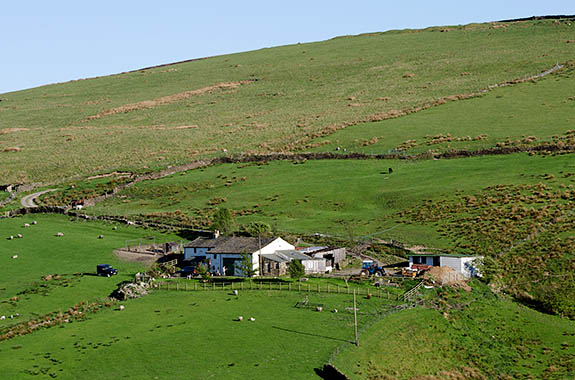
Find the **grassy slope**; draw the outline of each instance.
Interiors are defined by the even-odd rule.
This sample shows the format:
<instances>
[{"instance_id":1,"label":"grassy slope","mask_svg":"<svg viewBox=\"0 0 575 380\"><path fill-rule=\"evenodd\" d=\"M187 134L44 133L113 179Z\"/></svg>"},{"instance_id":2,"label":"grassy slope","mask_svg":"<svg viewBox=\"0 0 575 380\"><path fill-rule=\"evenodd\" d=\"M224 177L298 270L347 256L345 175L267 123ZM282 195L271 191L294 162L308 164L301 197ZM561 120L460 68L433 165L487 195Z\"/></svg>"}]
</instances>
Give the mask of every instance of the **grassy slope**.
<instances>
[{"instance_id":1,"label":"grassy slope","mask_svg":"<svg viewBox=\"0 0 575 380\"><path fill-rule=\"evenodd\" d=\"M458 149L474 149L494 146L499 142L504 142L509 137L514 140L523 136L535 136L540 141L551 141L552 135L560 135L573 128L575 121L575 72L570 70L540 80L503 88L499 88L485 94L479 99L453 102L422 112L395 119L349 127L324 138L316 139L317 142L329 141L330 143L314 149L320 151L334 151L338 146L349 151L357 151L369 153L387 153L408 140L416 140L419 145L408 151L413 154L433 149L445 150L451 147ZM487 139L472 142L464 141L430 145L426 145L425 137L449 133L453 137L473 137L484 134L488 135ZM364 146L365 142L371 140L375 135L379 140L374 144Z\"/></svg>"},{"instance_id":2,"label":"grassy slope","mask_svg":"<svg viewBox=\"0 0 575 380\"><path fill-rule=\"evenodd\" d=\"M555 185L573 183L574 177L562 178L559 172L575 172L572 156L543 157L521 154L506 156L494 156L463 159L413 162L405 161L338 161L308 161L303 164L294 164L290 162L271 162L266 166L222 165L176 175L159 180L139 183L121 194L127 197L107 201L95 207L93 213L130 214L182 211L193 217L197 209L225 207L235 210L262 210L254 215L239 217L237 222L264 221L276 226L281 230L296 232L320 232L345 236L351 226L355 236L374 233L393 226L398 217L394 213L419 205L423 200L449 199L456 192L472 194L485 187L497 184L531 184L541 182L544 174L553 174L557 177L552 181ZM443 238L428 227L402 224L379 237L390 237L407 242L449 247L449 237ZM209 206L209 200L223 197L227 201L216 206ZM390 175L386 173L390 165L395 171ZM227 180L233 180L232 186L226 186Z\"/></svg>"},{"instance_id":3,"label":"grassy slope","mask_svg":"<svg viewBox=\"0 0 575 380\"><path fill-rule=\"evenodd\" d=\"M272 291L242 292L238 299L224 292L190 293L158 291L144 298L127 302L125 311L105 310L85 322L69 324L62 328L53 328L0 343L0 363L4 376L11 379L27 379L32 377L24 371L39 372L38 378L47 378L53 373L60 379L72 379L83 377L108 379L111 375L116 378L133 379L172 378L203 379L270 379L316 379L313 369L326 362L336 347L350 345L353 335L353 316L344 309L352 304L350 297L341 295L311 294L310 302L324 303L326 310L339 309L339 313L321 312L295 308L293 304L304 299L304 294ZM375 310L381 301L359 299L359 320L362 324L376 318ZM240 315L244 317L243 323L233 321ZM255 317L255 322L246 321L250 317Z\"/></svg>"},{"instance_id":4,"label":"grassy slope","mask_svg":"<svg viewBox=\"0 0 575 380\"><path fill-rule=\"evenodd\" d=\"M161 167L218 152L225 148L232 152L260 149L259 144L264 142L275 150L331 124L358 119L370 114L414 106L447 95L472 92L503 81L535 74L553 65L574 58L575 45L565 43L575 37L575 26L563 22L538 21L498 25L488 24L449 28L432 28L420 31L399 31L341 38L310 44L288 46L213 58L167 67L48 86L1 95L0 122L3 128L26 128L30 130L1 135L0 150L15 146L23 149L17 153L0 153L2 162L0 174L4 181L54 180L59 177L125 168ZM259 81L231 91L219 91L151 109L110 116L87 122L82 119L106 109L225 82L258 77ZM199 125L196 129L169 129L181 125ZM388 101L375 100L386 96ZM361 106L349 107L350 102ZM415 74L407 79L404 74Z\"/></svg>"},{"instance_id":5,"label":"grassy slope","mask_svg":"<svg viewBox=\"0 0 575 380\"><path fill-rule=\"evenodd\" d=\"M113 253L113 249L125 246L125 240L155 235L163 239L170 237L144 230L119 226L114 232L111 225L97 222L71 222L64 216L30 215L30 216L0 220L0 230L2 234L0 241L0 316L19 313L25 321L36 314L42 314L66 308L83 301L106 297L114 290L119 282L132 279L134 273L143 268L142 264L120 261ZM108 263L119 269L119 275L110 279L93 276L73 276L74 273L95 273L96 264ZM59 274L70 281L69 286L59 286L53 281L44 281L40 278L51 274ZM7 240L7 235L15 235L19 233L23 235L23 239ZM28 228L23 227L23 223L31 223L33 219L39 223ZM13 321L5 320L0 322L0 328L9 325ZM49 286L47 296L42 295L44 288L37 285ZM18 295L19 299L17 303L9 303L9 299ZM24 290L30 290L34 293L17 295ZM64 236L59 238L54 235L58 232L63 232ZM100 234L104 234L104 239L97 238ZM18 255L18 259L12 259L12 255Z\"/></svg>"},{"instance_id":6,"label":"grassy slope","mask_svg":"<svg viewBox=\"0 0 575 380\"><path fill-rule=\"evenodd\" d=\"M455 373L467 371L461 367L471 368L490 379L504 378L523 379L569 379L575 375L575 328L573 323L563 319L539 313L507 300L493 298L488 291L475 288L471 294L458 296L447 303L459 302L459 310L453 308L443 315L439 311L420 308L392 315L382 320L362 335L360 348L351 347L334 358L334 365L354 379L409 379L415 376L429 375L434 376L439 374L438 378L451 378L446 374L440 375L440 371ZM479 298L474 303L468 304L469 298ZM451 296L457 295L451 291ZM393 345L389 342L399 342Z\"/></svg>"}]
</instances>

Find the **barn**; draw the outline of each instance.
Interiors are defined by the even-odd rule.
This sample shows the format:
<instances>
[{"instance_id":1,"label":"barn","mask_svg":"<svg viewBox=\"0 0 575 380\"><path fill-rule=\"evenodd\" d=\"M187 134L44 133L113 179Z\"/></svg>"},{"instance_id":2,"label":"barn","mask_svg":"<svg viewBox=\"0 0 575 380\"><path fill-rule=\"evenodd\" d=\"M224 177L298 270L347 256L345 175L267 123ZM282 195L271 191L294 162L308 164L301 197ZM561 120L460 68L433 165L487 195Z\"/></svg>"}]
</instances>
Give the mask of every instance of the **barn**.
<instances>
[{"instance_id":1,"label":"barn","mask_svg":"<svg viewBox=\"0 0 575 380\"><path fill-rule=\"evenodd\" d=\"M475 256L456 254L440 254L423 253L419 254L413 254L409 255L409 267L412 268L434 266L444 266L449 267L462 274L467 278L474 277L480 277L481 275L479 271L478 264L482 257L483 256Z\"/></svg>"}]
</instances>

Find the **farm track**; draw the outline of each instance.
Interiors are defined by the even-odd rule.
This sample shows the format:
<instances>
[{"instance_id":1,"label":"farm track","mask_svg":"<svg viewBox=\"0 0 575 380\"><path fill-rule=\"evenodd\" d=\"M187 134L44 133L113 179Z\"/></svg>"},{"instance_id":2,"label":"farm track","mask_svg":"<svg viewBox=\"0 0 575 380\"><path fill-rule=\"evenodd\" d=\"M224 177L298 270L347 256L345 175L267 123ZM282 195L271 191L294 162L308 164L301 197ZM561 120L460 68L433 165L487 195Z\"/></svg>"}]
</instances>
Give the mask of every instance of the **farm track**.
<instances>
[{"instance_id":1,"label":"farm track","mask_svg":"<svg viewBox=\"0 0 575 380\"><path fill-rule=\"evenodd\" d=\"M26 208L34 208L39 206L35 203L35 199L42 195L47 193L50 192L56 191L58 189L49 189L47 190L46 190L27 195L22 198L21 201L22 206Z\"/></svg>"}]
</instances>

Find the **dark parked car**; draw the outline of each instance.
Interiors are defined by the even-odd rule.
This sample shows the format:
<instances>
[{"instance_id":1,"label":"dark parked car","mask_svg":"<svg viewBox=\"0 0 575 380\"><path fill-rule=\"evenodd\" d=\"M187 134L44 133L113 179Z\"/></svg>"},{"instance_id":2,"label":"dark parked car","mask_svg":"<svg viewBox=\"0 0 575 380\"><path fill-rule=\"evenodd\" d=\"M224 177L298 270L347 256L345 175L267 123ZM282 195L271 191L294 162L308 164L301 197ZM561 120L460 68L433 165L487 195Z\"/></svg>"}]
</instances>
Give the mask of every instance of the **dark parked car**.
<instances>
[{"instance_id":1,"label":"dark parked car","mask_svg":"<svg viewBox=\"0 0 575 380\"><path fill-rule=\"evenodd\" d=\"M188 266L184 267L180 270L175 273L181 274L180 275L181 277L194 276L198 273L195 266Z\"/></svg>"},{"instance_id":2,"label":"dark parked car","mask_svg":"<svg viewBox=\"0 0 575 380\"><path fill-rule=\"evenodd\" d=\"M97 275L100 276L104 276L109 277L113 275L117 275L118 274L118 270L112 267L108 264L101 264L97 265Z\"/></svg>"}]
</instances>

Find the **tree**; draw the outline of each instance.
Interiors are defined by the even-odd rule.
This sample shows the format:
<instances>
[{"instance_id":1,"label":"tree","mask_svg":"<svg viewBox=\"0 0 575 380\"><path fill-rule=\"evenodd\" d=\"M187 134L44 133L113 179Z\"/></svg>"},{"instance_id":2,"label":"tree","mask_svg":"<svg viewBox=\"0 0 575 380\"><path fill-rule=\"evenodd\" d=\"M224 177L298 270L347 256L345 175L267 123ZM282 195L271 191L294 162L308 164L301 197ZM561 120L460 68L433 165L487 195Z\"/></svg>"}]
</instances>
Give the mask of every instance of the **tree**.
<instances>
[{"instance_id":1,"label":"tree","mask_svg":"<svg viewBox=\"0 0 575 380\"><path fill-rule=\"evenodd\" d=\"M225 235L229 235L233 232L235 223L233 214L229 209L225 208L219 208L215 213L213 217L213 226L215 230L219 230L221 234Z\"/></svg>"},{"instance_id":2,"label":"tree","mask_svg":"<svg viewBox=\"0 0 575 380\"><path fill-rule=\"evenodd\" d=\"M288 272L291 278L298 278L298 279L304 276L305 274L305 269L301 261L297 260L293 260L288 263Z\"/></svg>"},{"instance_id":3,"label":"tree","mask_svg":"<svg viewBox=\"0 0 575 380\"><path fill-rule=\"evenodd\" d=\"M252 259L252 255L248 253L242 253L242 257L238 264L236 264L238 269L247 277L252 277L256 275L258 271L254 268Z\"/></svg>"},{"instance_id":4,"label":"tree","mask_svg":"<svg viewBox=\"0 0 575 380\"><path fill-rule=\"evenodd\" d=\"M243 226L243 229L246 234L253 237L262 237L267 236L271 234L271 228L269 224L261 222L252 222Z\"/></svg>"}]
</instances>

